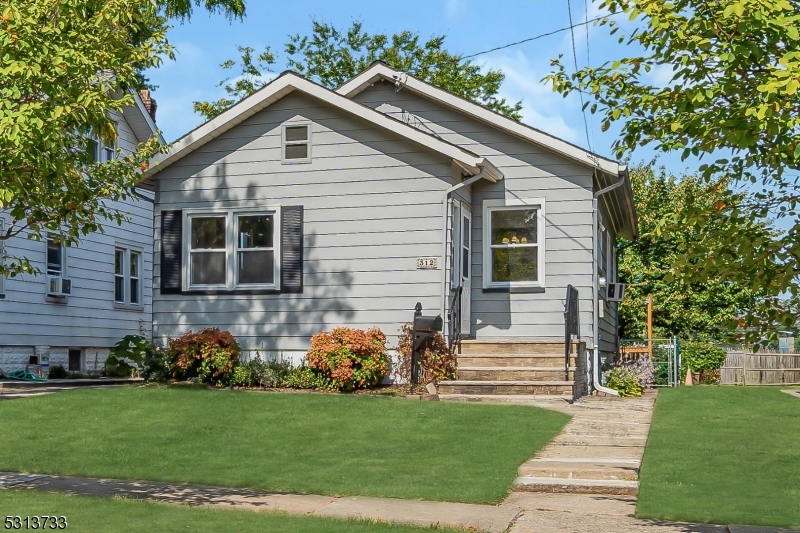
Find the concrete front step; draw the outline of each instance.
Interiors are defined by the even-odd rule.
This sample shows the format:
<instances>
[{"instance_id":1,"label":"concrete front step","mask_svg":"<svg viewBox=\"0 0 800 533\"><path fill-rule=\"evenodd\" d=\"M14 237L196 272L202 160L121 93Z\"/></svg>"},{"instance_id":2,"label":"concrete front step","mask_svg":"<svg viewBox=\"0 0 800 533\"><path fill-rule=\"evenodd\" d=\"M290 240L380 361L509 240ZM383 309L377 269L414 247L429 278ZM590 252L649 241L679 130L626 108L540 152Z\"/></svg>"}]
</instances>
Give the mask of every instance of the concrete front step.
<instances>
[{"instance_id":1,"label":"concrete front step","mask_svg":"<svg viewBox=\"0 0 800 533\"><path fill-rule=\"evenodd\" d=\"M439 382L439 390L441 394L506 395L513 394L546 395L553 395L572 396L574 383L570 381L483 381L461 380Z\"/></svg>"},{"instance_id":2,"label":"concrete front step","mask_svg":"<svg viewBox=\"0 0 800 533\"><path fill-rule=\"evenodd\" d=\"M581 462L538 459L526 462L517 470L520 476L560 479L564 480L579 479L612 480L623 480L638 481L639 464L622 464L612 461L594 460L590 462Z\"/></svg>"},{"instance_id":3,"label":"concrete front step","mask_svg":"<svg viewBox=\"0 0 800 533\"><path fill-rule=\"evenodd\" d=\"M563 370L566 365L565 354L503 354L481 353L473 353L471 354L459 354L457 357L459 367L503 368L534 367L560 368ZM569 366L573 369L576 365L576 358L572 355L569 360Z\"/></svg>"},{"instance_id":4,"label":"concrete front step","mask_svg":"<svg viewBox=\"0 0 800 533\"><path fill-rule=\"evenodd\" d=\"M513 490L520 492L574 493L631 496L636 496L638 492L638 482L629 480L570 479L562 479L546 477L528 476L521 476L514 480Z\"/></svg>"},{"instance_id":5,"label":"concrete front step","mask_svg":"<svg viewBox=\"0 0 800 533\"><path fill-rule=\"evenodd\" d=\"M560 353L564 355L565 345L563 340L463 340L460 345L462 354L556 354ZM573 343L572 352L577 353L581 345L578 343Z\"/></svg>"},{"instance_id":6,"label":"concrete front step","mask_svg":"<svg viewBox=\"0 0 800 533\"><path fill-rule=\"evenodd\" d=\"M457 379L471 381L536 381L540 380L549 381L557 381L561 380L570 381L574 380L574 367L567 372L562 364L562 367L507 367L503 368L491 367L475 367L459 365L457 373Z\"/></svg>"}]
</instances>

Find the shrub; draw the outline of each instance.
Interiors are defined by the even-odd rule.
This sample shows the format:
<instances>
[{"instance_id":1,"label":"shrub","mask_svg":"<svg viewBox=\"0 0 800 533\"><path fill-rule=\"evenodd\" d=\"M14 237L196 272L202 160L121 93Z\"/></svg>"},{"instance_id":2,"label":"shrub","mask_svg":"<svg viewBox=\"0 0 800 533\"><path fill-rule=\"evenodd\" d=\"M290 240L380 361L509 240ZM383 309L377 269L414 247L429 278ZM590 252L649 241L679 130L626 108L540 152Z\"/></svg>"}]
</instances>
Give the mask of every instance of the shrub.
<instances>
[{"instance_id":1,"label":"shrub","mask_svg":"<svg viewBox=\"0 0 800 533\"><path fill-rule=\"evenodd\" d=\"M226 331L221 331L217 328L206 328L195 333L190 330L179 338L171 340L166 350L166 356L170 364L170 371L173 377L182 380L194 378L203 383L230 383L235 368L238 364L241 353L240 347L232 335Z\"/></svg>"},{"instance_id":2,"label":"shrub","mask_svg":"<svg viewBox=\"0 0 800 533\"><path fill-rule=\"evenodd\" d=\"M420 384L424 386L429 383L437 383L443 380L454 379L456 375L457 361L455 354L449 351L444 336L438 332L431 336L421 350L420 357ZM411 378L411 368L413 344L413 323L407 323L402 326L398 341L397 351L400 358L396 374L399 379L409 383Z\"/></svg>"},{"instance_id":3,"label":"shrub","mask_svg":"<svg viewBox=\"0 0 800 533\"><path fill-rule=\"evenodd\" d=\"M315 372L307 366L303 365L290 370L284 382L286 386L298 389L311 389L326 388L329 384L327 379L321 374Z\"/></svg>"},{"instance_id":4,"label":"shrub","mask_svg":"<svg viewBox=\"0 0 800 533\"><path fill-rule=\"evenodd\" d=\"M271 360L266 363L265 371L261 378L261 384L266 387L277 388L290 386L288 382L289 378L293 371L291 363L287 361L277 360Z\"/></svg>"},{"instance_id":5,"label":"shrub","mask_svg":"<svg viewBox=\"0 0 800 533\"><path fill-rule=\"evenodd\" d=\"M145 358L158 349L150 340L145 337L138 335L126 335L111 348L110 353L104 364L104 368L103 372L106 376L119 377L128 377L136 375L139 371L139 368L143 366ZM128 361L132 361L136 366L130 364Z\"/></svg>"},{"instance_id":6,"label":"shrub","mask_svg":"<svg viewBox=\"0 0 800 533\"><path fill-rule=\"evenodd\" d=\"M48 374L49 379L64 379L69 377L69 372L66 371L62 365L55 365L50 367L49 372L49 376Z\"/></svg>"},{"instance_id":7,"label":"shrub","mask_svg":"<svg viewBox=\"0 0 800 533\"><path fill-rule=\"evenodd\" d=\"M705 342L687 342L681 344L681 356L682 364L689 368L694 372L709 371L719 369L723 364L727 356L725 350L711 343Z\"/></svg>"},{"instance_id":8,"label":"shrub","mask_svg":"<svg viewBox=\"0 0 800 533\"><path fill-rule=\"evenodd\" d=\"M607 380L606 386L617 391L621 397L637 397L642 395L644 388L637 377L631 370L624 366L618 366L610 371Z\"/></svg>"},{"instance_id":9,"label":"shrub","mask_svg":"<svg viewBox=\"0 0 800 533\"><path fill-rule=\"evenodd\" d=\"M609 372L606 385L608 387L618 391L621 396L641 396L645 388L654 384L654 373L655 369L652 361L647 357L641 357L632 361L621 362Z\"/></svg>"},{"instance_id":10,"label":"shrub","mask_svg":"<svg viewBox=\"0 0 800 533\"><path fill-rule=\"evenodd\" d=\"M311 349L307 352L306 359L308 368L325 377L329 388L348 391L358 388L371 388L377 386L389 371L389 361L385 346L386 338L381 329L373 328L367 331L342 327L337 327L330 331L316 334L311 338Z\"/></svg>"}]
</instances>

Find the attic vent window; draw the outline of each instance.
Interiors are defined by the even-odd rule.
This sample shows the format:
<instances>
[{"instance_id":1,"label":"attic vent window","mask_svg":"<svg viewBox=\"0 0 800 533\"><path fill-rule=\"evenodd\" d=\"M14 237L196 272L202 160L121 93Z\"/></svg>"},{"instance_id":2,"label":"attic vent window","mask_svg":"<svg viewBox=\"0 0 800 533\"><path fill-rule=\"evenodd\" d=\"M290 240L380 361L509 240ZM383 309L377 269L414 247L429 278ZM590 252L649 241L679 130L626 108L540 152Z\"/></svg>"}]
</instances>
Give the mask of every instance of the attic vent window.
<instances>
[{"instance_id":1,"label":"attic vent window","mask_svg":"<svg viewBox=\"0 0 800 533\"><path fill-rule=\"evenodd\" d=\"M284 125L282 139L282 159L284 163L302 163L311 161L310 130L310 123L293 123Z\"/></svg>"}]
</instances>

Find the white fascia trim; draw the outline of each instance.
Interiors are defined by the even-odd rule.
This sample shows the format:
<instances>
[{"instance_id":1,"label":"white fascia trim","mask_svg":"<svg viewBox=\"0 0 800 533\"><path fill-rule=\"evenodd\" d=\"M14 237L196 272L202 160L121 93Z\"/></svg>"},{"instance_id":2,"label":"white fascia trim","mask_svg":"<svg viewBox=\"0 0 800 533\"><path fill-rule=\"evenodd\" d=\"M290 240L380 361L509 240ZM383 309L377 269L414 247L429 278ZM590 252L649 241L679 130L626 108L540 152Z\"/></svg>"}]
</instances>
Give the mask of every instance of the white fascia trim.
<instances>
[{"instance_id":1,"label":"white fascia trim","mask_svg":"<svg viewBox=\"0 0 800 533\"><path fill-rule=\"evenodd\" d=\"M131 89L131 94L133 95L136 106L141 113L152 134L157 134L159 138L160 144L167 144L161 133L158 129L150 114L147 110L140 96L137 91Z\"/></svg>"},{"instance_id":2,"label":"white fascia trim","mask_svg":"<svg viewBox=\"0 0 800 533\"><path fill-rule=\"evenodd\" d=\"M153 165L146 171L145 176L149 176L163 169L199 147L207 143L291 92L297 90L337 107L375 125L391 131L453 159L474 174L478 173L478 167L486 164L486 159L459 147L440 140L415 128L325 88L294 73L288 72L278 77L262 89L233 106L218 116L176 141L168 153L154 158Z\"/></svg>"},{"instance_id":3,"label":"white fascia trim","mask_svg":"<svg viewBox=\"0 0 800 533\"><path fill-rule=\"evenodd\" d=\"M421 93L437 102L495 126L512 134L549 149L581 164L593 168L600 168L615 175L619 172L621 166L618 162L597 156L579 147L496 113L486 108L431 85L381 63L377 63L336 89L337 93L348 98L352 98L378 80L383 79L392 82L399 78L402 87Z\"/></svg>"}]
</instances>

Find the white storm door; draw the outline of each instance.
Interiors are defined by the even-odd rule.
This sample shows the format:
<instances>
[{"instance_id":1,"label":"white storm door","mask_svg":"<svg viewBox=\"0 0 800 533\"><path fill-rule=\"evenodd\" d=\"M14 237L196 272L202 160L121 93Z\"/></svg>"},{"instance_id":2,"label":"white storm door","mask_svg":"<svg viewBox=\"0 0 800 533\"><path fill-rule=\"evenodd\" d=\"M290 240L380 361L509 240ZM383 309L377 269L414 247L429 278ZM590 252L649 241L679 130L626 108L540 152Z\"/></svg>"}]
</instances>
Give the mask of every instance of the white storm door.
<instances>
[{"instance_id":1,"label":"white storm door","mask_svg":"<svg viewBox=\"0 0 800 533\"><path fill-rule=\"evenodd\" d=\"M471 261L471 235L472 237L471 225L472 217L467 205L462 203L461 208L461 220L459 236L459 256L460 278L462 288L461 311L461 335L469 335L471 332L471 272L472 268Z\"/></svg>"}]
</instances>

